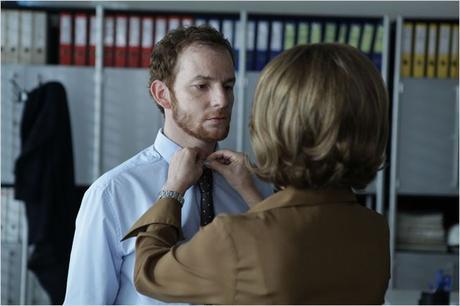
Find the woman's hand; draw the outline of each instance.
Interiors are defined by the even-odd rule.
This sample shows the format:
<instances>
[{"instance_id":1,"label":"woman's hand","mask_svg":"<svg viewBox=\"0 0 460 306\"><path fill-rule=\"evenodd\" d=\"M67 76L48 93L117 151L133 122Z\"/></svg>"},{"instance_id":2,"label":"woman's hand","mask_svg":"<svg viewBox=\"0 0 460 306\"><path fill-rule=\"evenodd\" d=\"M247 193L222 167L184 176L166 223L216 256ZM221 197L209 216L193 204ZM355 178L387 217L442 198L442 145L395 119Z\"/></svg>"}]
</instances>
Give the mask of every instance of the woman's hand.
<instances>
[{"instance_id":1,"label":"woman's hand","mask_svg":"<svg viewBox=\"0 0 460 306\"><path fill-rule=\"evenodd\" d=\"M195 148L183 148L175 153L171 159L169 165L167 180L163 188L166 190L178 192L184 194L187 189L198 181L202 174L203 170L203 160L201 160L199 150Z\"/></svg>"},{"instance_id":2,"label":"woman's hand","mask_svg":"<svg viewBox=\"0 0 460 306\"><path fill-rule=\"evenodd\" d=\"M245 156L241 153L234 152L229 150L219 150L209 155L205 163L208 167L220 173L235 190L239 191L245 186L252 184L252 179L250 174L244 163Z\"/></svg>"},{"instance_id":3,"label":"woman's hand","mask_svg":"<svg viewBox=\"0 0 460 306\"><path fill-rule=\"evenodd\" d=\"M235 152L228 150L219 150L209 155L206 161L206 166L220 173L227 181L243 198L249 206L251 206L259 202L263 199L253 182L252 176L245 164L245 154Z\"/></svg>"}]
</instances>

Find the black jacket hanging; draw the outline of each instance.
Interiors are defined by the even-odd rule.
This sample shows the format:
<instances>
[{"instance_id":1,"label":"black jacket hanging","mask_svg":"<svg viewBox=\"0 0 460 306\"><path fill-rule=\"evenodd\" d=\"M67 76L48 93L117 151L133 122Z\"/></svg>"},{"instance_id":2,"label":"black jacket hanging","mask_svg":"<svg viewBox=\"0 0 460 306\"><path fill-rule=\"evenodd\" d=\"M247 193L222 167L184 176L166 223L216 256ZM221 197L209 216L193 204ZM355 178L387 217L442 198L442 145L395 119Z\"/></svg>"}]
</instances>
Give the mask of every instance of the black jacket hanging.
<instances>
[{"instance_id":1,"label":"black jacket hanging","mask_svg":"<svg viewBox=\"0 0 460 306\"><path fill-rule=\"evenodd\" d=\"M21 151L15 165L15 198L25 201L28 225L29 244L34 245L34 250L29 259L28 266L37 276L42 285L49 295L53 304L63 304L67 274L75 221L78 210L78 203L75 196L75 189L73 155L70 121L65 88L59 82L48 82L30 92L23 111L20 130L21 142Z\"/></svg>"}]
</instances>

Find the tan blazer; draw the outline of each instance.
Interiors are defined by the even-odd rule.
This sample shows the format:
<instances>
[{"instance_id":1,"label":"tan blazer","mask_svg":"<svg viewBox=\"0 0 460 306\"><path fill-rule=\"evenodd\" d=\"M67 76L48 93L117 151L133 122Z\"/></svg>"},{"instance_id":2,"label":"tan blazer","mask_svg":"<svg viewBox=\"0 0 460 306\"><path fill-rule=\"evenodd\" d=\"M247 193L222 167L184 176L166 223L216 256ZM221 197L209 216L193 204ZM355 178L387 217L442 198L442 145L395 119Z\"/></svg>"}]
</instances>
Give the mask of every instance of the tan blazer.
<instances>
[{"instance_id":1,"label":"tan blazer","mask_svg":"<svg viewBox=\"0 0 460 306\"><path fill-rule=\"evenodd\" d=\"M135 223L126 238L137 235L134 279L137 290L143 294L165 301L213 304L382 304L390 275L389 236L387 223L384 217L358 204L352 192L344 190L302 191L290 187L273 195L241 215L219 215L208 225L204 227L188 242L178 244L181 234L181 218L179 206L175 200L161 199Z\"/></svg>"}]
</instances>

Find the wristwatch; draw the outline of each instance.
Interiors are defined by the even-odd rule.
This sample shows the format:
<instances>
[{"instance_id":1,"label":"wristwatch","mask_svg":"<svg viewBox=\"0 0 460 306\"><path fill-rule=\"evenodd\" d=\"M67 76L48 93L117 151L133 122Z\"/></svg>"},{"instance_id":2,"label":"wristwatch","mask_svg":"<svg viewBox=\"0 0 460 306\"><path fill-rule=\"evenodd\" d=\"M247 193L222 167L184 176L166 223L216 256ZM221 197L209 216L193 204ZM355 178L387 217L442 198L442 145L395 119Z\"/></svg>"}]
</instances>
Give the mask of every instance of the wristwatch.
<instances>
[{"instance_id":1,"label":"wristwatch","mask_svg":"<svg viewBox=\"0 0 460 306\"><path fill-rule=\"evenodd\" d=\"M184 204L184 198L180 193L173 191L165 190L161 190L159 194L159 195L158 199L169 198L176 200L181 206Z\"/></svg>"}]
</instances>

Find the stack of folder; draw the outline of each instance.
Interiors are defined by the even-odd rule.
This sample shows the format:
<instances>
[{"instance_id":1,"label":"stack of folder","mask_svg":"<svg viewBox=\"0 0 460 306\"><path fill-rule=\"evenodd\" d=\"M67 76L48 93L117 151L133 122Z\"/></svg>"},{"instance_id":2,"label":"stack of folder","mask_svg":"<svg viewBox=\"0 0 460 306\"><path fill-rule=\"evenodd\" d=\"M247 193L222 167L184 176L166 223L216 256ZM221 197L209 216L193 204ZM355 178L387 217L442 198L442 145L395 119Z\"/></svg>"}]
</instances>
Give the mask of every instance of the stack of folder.
<instances>
[{"instance_id":1,"label":"stack of folder","mask_svg":"<svg viewBox=\"0 0 460 306\"><path fill-rule=\"evenodd\" d=\"M382 19L377 18L373 19L354 19L350 18L332 19L322 19L303 17L291 17L283 19L271 16L250 16L246 29L247 55L246 69L250 71L259 71L272 59L283 51L300 44L329 43L341 43L348 44L357 48L369 57L381 71L384 40ZM237 36L241 35L242 31L237 31ZM238 43L236 47L238 50Z\"/></svg>"},{"instance_id":2,"label":"stack of folder","mask_svg":"<svg viewBox=\"0 0 460 306\"><path fill-rule=\"evenodd\" d=\"M2 22L1 27L1 63L6 64L46 64L47 54L47 13L40 11L19 10L7 9L1 9L1 18Z\"/></svg>"},{"instance_id":3,"label":"stack of folder","mask_svg":"<svg viewBox=\"0 0 460 306\"><path fill-rule=\"evenodd\" d=\"M284 17L280 16L250 15L244 32L237 15L190 15L166 14L148 15L141 13L117 11L108 11L103 20L104 67L148 67L152 50L168 31L183 26L208 24L222 33L229 40L235 51L235 66L238 67L241 36L246 34L246 71L260 71L272 59L285 50L300 44L309 44L326 42L330 43L335 42L349 44L359 49L371 59L380 70L382 67L383 35L384 30L381 18L328 18L297 16ZM46 13L14 10L2 10L2 63L46 63L46 18ZM96 35L98 31L94 13L81 11L64 11L59 13L59 65L95 66ZM449 64L455 60L447 60Z\"/></svg>"},{"instance_id":4,"label":"stack of folder","mask_svg":"<svg viewBox=\"0 0 460 306\"><path fill-rule=\"evenodd\" d=\"M208 24L221 31L230 42L234 43L235 19L204 16L176 15L160 15L154 16L120 12L104 15L103 33L104 55L103 64L107 67L148 67L150 63L150 57L153 48L168 32L181 26L185 27L191 25ZM60 19L59 64L64 65L88 65L92 66L95 64L96 24L95 16L91 14L69 12L60 12Z\"/></svg>"},{"instance_id":5,"label":"stack of folder","mask_svg":"<svg viewBox=\"0 0 460 306\"><path fill-rule=\"evenodd\" d=\"M397 218L397 233L396 237L397 243L397 248L401 250L413 250L436 251L446 251L447 247L445 240L445 232L443 226L443 214L440 212L434 212L415 211L411 212L399 212Z\"/></svg>"},{"instance_id":6,"label":"stack of folder","mask_svg":"<svg viewBox=\"0 0 460 306\"><path fill-rule=\"evenodd\" d=\"M450 23L445 21L437 22L405 21L403 25L402 33L401 68L400 75L405 78L434 78L441 79L452 78L456 79L459 75L458 59L459 57L458 47L459 27L458 23Z\"/></svg>"}]
</instances>

